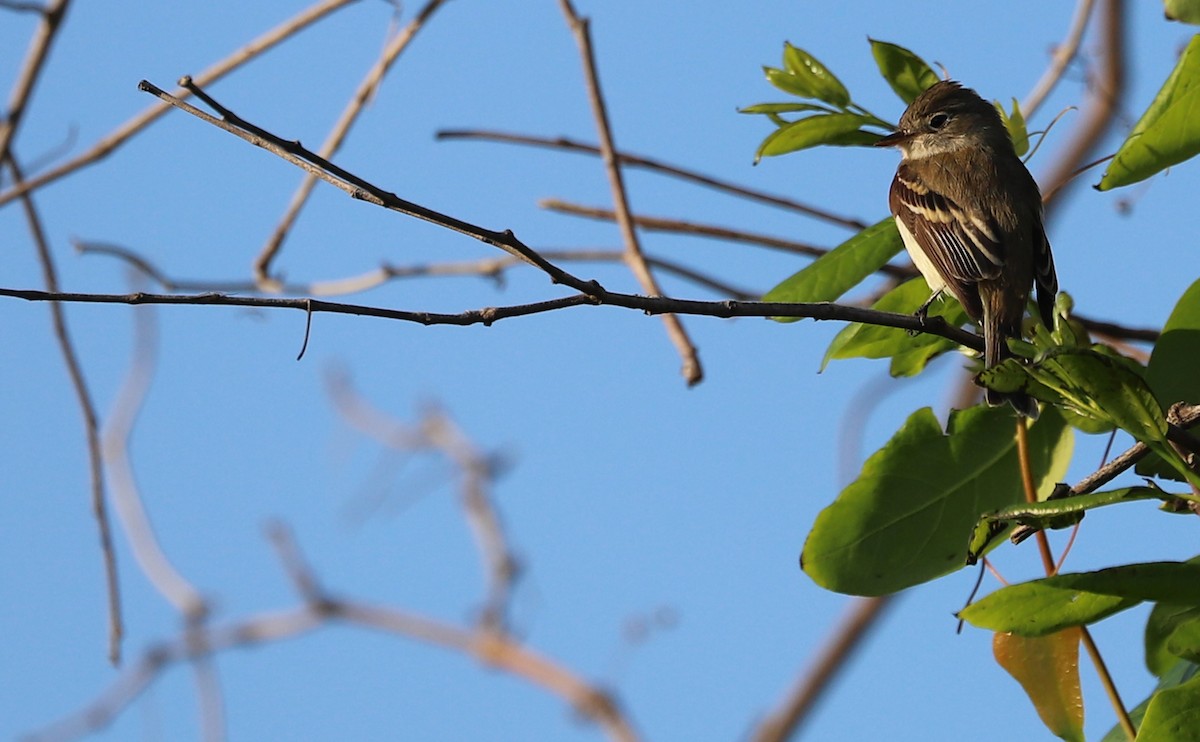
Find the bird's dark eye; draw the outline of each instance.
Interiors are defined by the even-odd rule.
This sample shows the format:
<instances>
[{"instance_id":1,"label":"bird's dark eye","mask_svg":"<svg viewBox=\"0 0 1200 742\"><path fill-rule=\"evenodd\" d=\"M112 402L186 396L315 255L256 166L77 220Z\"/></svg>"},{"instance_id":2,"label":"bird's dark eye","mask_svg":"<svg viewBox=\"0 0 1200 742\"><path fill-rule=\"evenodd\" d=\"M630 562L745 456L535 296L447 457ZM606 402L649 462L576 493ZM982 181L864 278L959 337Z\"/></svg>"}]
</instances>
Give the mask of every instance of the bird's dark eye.
<instances>
[{"instance_id":1,"label":"bird's dark eye","mask_svg":"<svg viewBox=\"0 0 1200 742\"><path fill-rule=\"evenodd\" d=\"M931 116L928 123L931 129L938 130L942 128L949 120L949 115L945 113L940 112Z\"/></svg>"}]
</instances>

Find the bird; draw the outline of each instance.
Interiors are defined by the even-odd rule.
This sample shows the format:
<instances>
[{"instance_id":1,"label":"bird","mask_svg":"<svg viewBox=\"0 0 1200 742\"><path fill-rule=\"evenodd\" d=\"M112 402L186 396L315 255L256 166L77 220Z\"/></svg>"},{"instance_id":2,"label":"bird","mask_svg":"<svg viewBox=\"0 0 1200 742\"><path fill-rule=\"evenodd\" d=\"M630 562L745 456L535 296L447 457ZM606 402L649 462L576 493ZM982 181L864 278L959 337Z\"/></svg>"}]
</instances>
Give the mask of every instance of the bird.
<instances>
[{"instance_id":1,"label":"bird","mask_svg":"<svg viewBox=\"0 0 1200 742\"><path fill-rule=\"evenodd\" d=\"M1021 337L1021 325L1032 288L1036 284L1038 315L1047 328L1053 328L1053 311L1059 283L1044 226L1040 189L1017 153L997 109L974 91L953 80L941 80L917 95L902 116L897 130L876 142L876 146L899 148L902 158L889 189L889 206L905 248L933 292L916 314L924 319L931 303L946 292L955 297L972 320L981 325L984 341L983 368L992 368L1011 355L1007 339ZM993 407L1008 402L1021 416L1037 419L1037 403L1024 392L1000 393L987 388L984 400Z\"/></svg>"}]
</instances>

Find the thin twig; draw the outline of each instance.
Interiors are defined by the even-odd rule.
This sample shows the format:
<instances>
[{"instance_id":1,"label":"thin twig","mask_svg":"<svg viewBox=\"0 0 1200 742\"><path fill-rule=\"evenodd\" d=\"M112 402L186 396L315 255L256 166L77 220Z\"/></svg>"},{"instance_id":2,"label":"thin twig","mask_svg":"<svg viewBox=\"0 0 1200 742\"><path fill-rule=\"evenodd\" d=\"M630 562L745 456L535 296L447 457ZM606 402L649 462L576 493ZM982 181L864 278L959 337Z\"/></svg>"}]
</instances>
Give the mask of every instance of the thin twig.
<instances>
[{"instance_id":1,"label":"thin twig","mask_svg":"<svg viewBox=\"0 0 1200 742\"><path fill-rule=\"evenodd\" d=\"M156 103L119 126L84 153L44 173L32 177L24 183L0 194L0 207L21 195L42 187L80 169L106 158L130 139L170 110L170 104ZM304 29L357 0L321 0L313 5L255 39L248 44L194 77L198 84L206 85L214 82ZM187 91L177 91L182 98L187 96Z\"/></svg>"},{"instance_id":2,"label":"thin twig","mask_svg":"<svg viewBox=\"0 0 1200 742\"><path fill-rule=\"evenodd\" d=\"M796 733L840 671L844 669L853 653L861 646L861 640L876 624L896 595L858 599L839 625L836 634L827 643L815 663L776 711L767 717L750 736L751 742L784 742Z\"/></svg>"},{"instance_id":3,"label":"thin twig","mask_svg":"<svg viewBox=\"0 0 1200 742\"><path fill-rule=\"evenodd\" d=\"M97 524L108 605L108 656L111 663L119 665L124 631L120 595L120 587L105 488L100 432L95 403L69 330L62 304L51 303L50 312L54 333L82 414L88 458L92 512ZM59 292L58 274L41 219L31 194L25 193L21 198L38 256L47 290L53 292ZM15 184L20 185L25 177L14 157L9 156L8 163Z\"/></svg>"},{"instance_id":4,"label":"thin twig","mask_svg":"<svg viewBox=\"0 0 1200 742\"><path fill-rule=\"evenodd\" d=\"M870 225L861 220L836 214L789 198L752 189L705 175L649 157L619 151L614 153L621 165L655 171L704 186L736 196L797 212L856 231L865 229ZM482 130L441 130L436 133L437 139L477 139L601 155L600 147L565 137L542 137Z\"/></svg>"},{"instance_id":5,"label":"thin twig","mask_svg":"<svg viewBox=\"0 0 1200 742\"><path fill-rule=\"evenodd\" d=\"M69 0L54 0L44 9L41 20L31 42L24 63L15 83L4 115L0 120L0 162L4 162L12 151L12 145L37 82L45 68L50 51L62 27L62 22L69 7Z\"/></svg>"},{"instance_id":6,"label":"thin twig","mask_svg":"<svg viewBox=\"0 0 1200 742\"><path fill-rule=\"evenodd\" d=\"M310 283L287 282L280 284L278 293L285 295L338 296L362 292L396 279L472 276L489 278L502 282L503 273L511 267L529 265L509 255L477 260L405 265L383 264L377 269L357 275L323 280ZM73 247L82 254L105 255L127 263L168 291L183 292L255 293L259 288L253 280L206 280L178 279L170 276L146 257L128 248L113 244L76 240ZM739 287L671 260L648 256L647 261L657 269L674 275L726 297L744 301L754 300L761 296L761 292ZM624 253L614 249L588 249L554 250L538 249L539 253L551 261L566 262L622 262Z\"/></svg>"},{"instance_id":7,"label":"thin twig","mask_svg":"<svg viewBox=\"0 0 1200 742\"><path fill-rule=\"evenodd\" d=\"M828 253L830 249L792 240L690 221L642 215L633 215L634 224L647 231L677 233L760 246L785 252L818 258ZM575 216L611 221L615 221L617 215L612 210L576 204L558 199L542 199L537 203L541 208ZM884 264L877 272L902 281L918 276L916 268Z\"/></svg>"},{"instance_id":8,"label":"thin twig","mask_svg":"<svg viewBox=\"0 0 1200 742\"><path fill-rule=\"evenodd\" d=\"M560 0L560 6L579 48L588 93L596 123L601 154L610 183L618 226L621 232L626 252L626 263L646 293L652 296L663 295L658 282L645 259L633 221L620 165L616 155L616 149L607 110L597 72L588 19L579 16L570 0ZM662 318L670 338L683 360L682 374L689 387L698 384L703 378L703 369L695 346L679 318L671 314L664 314Z\"/></svg>"},{"instance_id":9,"label":"thin twig","mask_svg":"<svg viewBox=\"0 0 1200 742\"><path fill-rule=\"evenodd\" d=\"M426 22L445 0L430 0L417 13L409 23L388 45L380 57L364 77L319 150L322 157L331 158L340 148L350 130L392 66ZM293 196L284 215L260 253L254 264L254 277L260 288L276 290L279 284L270 274L271 265L315 186L317 178L311 174L306 174Z\"/></svg>"},{"instance_id":10,"label":"thin twig","mask_svg":"<svg viewBox=\"0 0 1200 742\"><path fill-rule=\"evenodd\" d=\"M982 351L982 340L978 335L948 324L940 317L919 318L914 315L887 312L833 303L804 303L727 301L711 302L665 297L653 297L605 291L600 295L577 294L558 299L525 304L470 310L457 314L409 311L304 298L230 296L214 293L178 295L141 293L121 294L98 294L58 292L0 287L0 295L30 301L54 301L79 303L126 304L209 305L296 309L304 312L346 314L412 322L424 325L489 325L504 319L541 313L576 306L608 305L637 310L649 314L673 313L725 318L740 317L794 317L853 322L897 328L941 336L972 350Z\"/></svg>"},{"instance_id":11,"label":"thin twig","mask_svg":"<svg viewBox=\"0 0 1200 742\"><path fill-rule=\"evenodd\" d=\"M1091 94L1075 133L1068 142L1064 152L1055 162L1043 179L1043 191L1049 196L1046 204L1049 214L1052 208L1071 187L1072 174L1085 162L1114 121L1124 92L1125 78L1125 0L1104 0L1098 15L1100 20L1100 75L1090 80L1089 90Z\"/></svg>"},{"instance_id":12,"label":"thin twig","mask_svg":"<svg viewBox=\"0 0 1200 742\"><path fill-rule=\"evenodd\" d=\"M1026 119L1032 118L1042 103L1062 78L1064 72L1076 55L1094 5L1095 0L1079 0L1066 37L1062 43L1054 50L1049 66L1033 89L1021 104L1020 109Z\"/></svg>"}]
</instances>

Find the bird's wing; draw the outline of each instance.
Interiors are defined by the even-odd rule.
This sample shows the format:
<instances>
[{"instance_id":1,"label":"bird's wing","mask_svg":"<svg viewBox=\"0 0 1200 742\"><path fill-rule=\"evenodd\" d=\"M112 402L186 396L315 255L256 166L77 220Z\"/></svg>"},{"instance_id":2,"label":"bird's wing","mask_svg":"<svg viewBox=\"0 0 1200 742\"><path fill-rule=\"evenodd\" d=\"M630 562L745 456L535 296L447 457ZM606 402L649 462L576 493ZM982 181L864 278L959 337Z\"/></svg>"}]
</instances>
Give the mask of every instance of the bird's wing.
<instances>
[{"instance_id":1,"label":"bird's wing","mask_svg":"<svg viewBox=\"0 0 1200 742\"><path fill-rule=\"evenodd\" d=\"M998 277L1005 262L1004 246L1000 239L1001 231L991 219L967 212L952 200L930 188L906 163L902 163L891 186L889 204L892 211L908 228L949 285L955 287Z\"/></svg>"}]
</instances>

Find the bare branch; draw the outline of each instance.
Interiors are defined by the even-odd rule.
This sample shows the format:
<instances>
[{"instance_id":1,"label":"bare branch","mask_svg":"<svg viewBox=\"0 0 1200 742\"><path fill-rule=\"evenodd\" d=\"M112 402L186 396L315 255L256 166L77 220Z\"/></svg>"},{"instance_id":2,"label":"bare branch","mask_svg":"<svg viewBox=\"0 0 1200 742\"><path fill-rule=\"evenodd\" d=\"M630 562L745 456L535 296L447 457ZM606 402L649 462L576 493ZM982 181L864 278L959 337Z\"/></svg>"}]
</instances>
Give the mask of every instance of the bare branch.
<instances>
[{"instance_id":1,"label":"bare branch","mask_svg":"<svg viewBox=\"0 0 1200 742\"><path fill-rule=\"evenodd\" d=\"M15 84L8 103L6 114L0 121L0 162L5 161L11 152L11 148L33 91L44 69L52 46L62 26L62 22L69 7L69 0L53 0L42 12L42 17L25 58L24 64Z\"/></svg>"},{"instance_id":2,"label":"bare branch","mask_svg":"<svg viewBox=\"0 0 1200 742\"><path fill-rule=\"evenodd\" d=\"M937 335L976 351L982 351L982 340L978 335L948 324L940 317L920 318L914 315L893 313L834 303L804 303L727 301L711 302L665 297L650 297L606 291L596 295L577 294L558 299L526 304L471 310L457 314L417 312L302 298L228 296L214 293L184 295L139 293L125 294L91 294L0 288L0 295L31 301L55 301L81 303L198 305L210 305L297 309L305 312L346 314L412 322L427 325L490 325L499 320L584 305L608 305L638 310L648 314L674 313L725 318L740 317L790 317L857 322Z\"/></svg>"},{"instance_id":3,"label":"bare branch","mask_svg":"<svg viewBox=\"0 0 1200 742\"><path fill-rule=\"evenodd\" d=\"M119 664L121 656L121 644L124 632L116 558L107 506L98 416L92 395L60 304L52 303L50 307L52 325L83 419L89 470L92 512L97 524L107 594L109 631L108 656L111 663ZM25 193L21 198L22 203L37 252L47 290L53 292L59 291L58 273L41 218L31 194ZM24 175L15 158L9 155L8 165L18 186L24 182Z\"/></svg>"},{"instance_id":4,"label":"bare branch","mask_svg":"<svg viewBox=\"0 0 1200 742\"><path fill-rule=\"evenodd\" d=\"M429 0L402 32L393 39L363 79L319 150L321 157L329 158L338 151L356 120L381 83L385 75L433 13L443 4L445 0ZM313 189L317 179L313 174L307 174L294 194L283 217L263 248L254 265L255 279L260 288L278 290L278 281L270 277L270 267Z\"/></svg>"},{"instance_id":5,"label":"bare branch","mask_svg":"<svg viewBox=\"0 0 1200 742\"><path fill-rule=\"evenodd\" d=\"M493 505L491 490L497 467L497 458L477 449L444 411L434 408L427 410L416 426L406 426L373 406L353 389L346 374L339 373L327 375L327 387L335 405L344 419L358 430L396 451L432 450L440 453L452 462L461 476L460 491L464 514L475 538L488 582L488 595L481 613L480 630L505 632L508 628L509 599L521 567L508 542L497 508Z\"/></svg>"},{"instance_id":6,"label":"bare branch","mask_svg":"<svg viewBox=\"0 0 1200 742\"><path fill-rule=\"evenodd\" d=\"M201 620L208 612L207 604L197 589L179 573L161 548L140 495L129 454L128 445L135 421L149 388L156 360L157 328L154 315L149 311L142 310L134 313L135 329L134 355L129 372L119 393L102 439L104 455L111 483L114 509L124 529L135 559L145 576L158 592L191 624Z\"/></svg>"},{"instance_id":7,"label":"bare branch","mask_svg":"<svg viewBox=\"0 0 1200 742\"><path fill-rule=\"evenodd\" d=\"M641 168L661 173L727 193L734 196L763 203L804 214L823 221L857 231L867 228L868 224L858 219L844 216L788 198L752 189L705 175L648 157L617 151L615 155L621 165ZM482 130L440 130L435 136L439 139L475 139L525 145L597 155L601 154L600 148L594 145L577 141L567 137L543 137Z\"/></svg>"},{"instance_id":8,"label":"bare branch","mask_svg":"<svg viewBox=\"0 0 1200 742\"><path fill-rule=\"evenodd\" d=\"M1123 0L1104 0L1099 12L1100 26L1101 63L1099 76L1090 80L1089 90L1091 94L1079 123L1063 154L1057 159L1043 179L1048 212L1071 187L1072 175L1087 159L1112 124L1124 93L1125 77L1125 4Z\"/></svg>"},{"instance_id":9,"label":"bare branch","mask_svg":"<svg viewBox=\"0 0 1200 742\"><path fill-rule=\"evenodd\" d=\"M82 168L104 159L130 139L170 110L169 104L159 103L148 108L119 126L85 152L73 159L37 176L32 177L24 183L0 194L0 207L23 194L42 187ZM244 47L194 77L198 84L206 85L216 81L304 29L357 0L321 0L312 6L255 39ZM186 91L177 91L182 98L188 95Z\"/></svg>"},{"instance_id":10,"label":"bare branch","mask_svg":"<svg viewBox=\"0 0 1200 742\"><path fill-rule=\"evenodd\" d=\"M631 215L631 211L620 165L616 156L616 150L606 107L597 72L588 21L577 14L571 0L560 0L560 6L576 39L582 60L587 88L596 123L601 154L610 183L614 202L617 223L621 232L626 251L626 263L646 293L652 296L661 296L662 292L655 277L646 262ZM678 317L664 313L663 318L669 336L683 360L682 374L690 387L703 380L703 371L696 348Z\"/></svg>"},{"instance_id":11,"label":"bare branch","mask_svg":"<svg viewBox=\"0 0 1200 742\"><path fill-rule=\"evenodd\" d=\"M696 222L643 215L633 215L634 224L648 231L678 233L761 246L794 254L821 257L829 252L829 248L819 247L797 241ZM586 206L556 199L543 199L537 203L542 208L571 215L611 221L615 219L615 212L607 209ZM918 273L914 268L884 264L878 272L894 278L905 280L915 277Z\"/></svg>"},{"instance_id":12,"label":"bare branch","mask_svg":"<svg viewBox=\"0 0 1200 742\"><path fill-rule=\"evenodd\" d=\"M1049 66L1033 89L1021 104L1020 109L1026 119L1032 118L1044 100L1053 90L1060 80L1067 67L1076 55L1094 5L1096 0L1079 0L1066 37L1062 43L1054 50Z\"/></svg>"},{"instance_id":13,"label":"bare branch","mask_svg":"<svg viewBox=\"0 0 1200 742\"><path fill-rule=\"evenodd\" d=\"M750 736L751 742L785 742L796 733L824 693L861 644L862 640L882 617L896 595L857 599L849 613L844 617L831 640L826 645L812 668L791 692L778 709L765 719Z\"/></svg>"}]
</instances>

